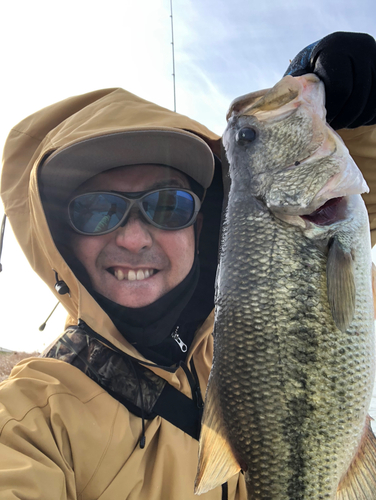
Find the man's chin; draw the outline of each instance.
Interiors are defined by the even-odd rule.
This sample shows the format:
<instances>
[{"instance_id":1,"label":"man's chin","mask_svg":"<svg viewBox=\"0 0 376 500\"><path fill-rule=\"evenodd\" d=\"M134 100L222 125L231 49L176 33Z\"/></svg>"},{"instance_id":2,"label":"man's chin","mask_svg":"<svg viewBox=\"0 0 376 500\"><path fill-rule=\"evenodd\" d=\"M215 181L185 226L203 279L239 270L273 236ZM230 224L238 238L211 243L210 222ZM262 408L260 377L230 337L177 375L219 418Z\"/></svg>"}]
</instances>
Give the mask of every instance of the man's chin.
<instances>
[{"instance_id":1,"label":"man's chin","mask_svg":"<svg viewBox=\"0 0 376 500\"><path fill-rule=\"evenodd\" d=\"M142 298L138 299L129 301L130 300L124 300L118 299L119 300L110 299L112 300L118 304L124 307L132 308L136 309L137 308L141 308L149 305L156 301L159 297L148 299Z\"/></svg>"},{"instance_id":2,"label":"man's chin","mask_svg":"<svg viewBox=\"0 0 376 500\"><path fill-rule=\"evenodd\" d=\"M122 306L130 308L139 308L147 306L153 303L165 294L163 290L156 289L156 287L152 287L139 284L139 285L129 287L131 290L124 290L125 286L118 290L112 290L109 292L106 290L98 291L104 296L114 302Z\"/></svg>"}]
</instances>

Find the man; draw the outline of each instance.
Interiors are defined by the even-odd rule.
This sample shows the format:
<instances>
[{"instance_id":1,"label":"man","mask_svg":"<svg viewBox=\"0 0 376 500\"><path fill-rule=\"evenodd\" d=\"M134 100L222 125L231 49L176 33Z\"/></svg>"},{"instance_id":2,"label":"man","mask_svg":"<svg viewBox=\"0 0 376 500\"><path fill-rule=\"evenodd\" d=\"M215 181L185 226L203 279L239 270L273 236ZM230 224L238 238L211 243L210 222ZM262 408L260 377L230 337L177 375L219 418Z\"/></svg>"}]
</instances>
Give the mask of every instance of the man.
<instances>
[{"instance_id":1,"label":"man","mask_svg":"<svg viewBox=\"0 0 376 500\"><path fill-rule=\"evenodd\" d=\"M71 98L46 108L21 122L11 133L6 144L1 188L5 209L19 241L32 266L58 296L69 313L66 331L43 356L20 363L0 392L0 498L77 499L194 499L193 487L197 464L198 440L204 394L212 360L213 295L223 191L219 158L219 138L197 122L149 103L121 89L109 89ZM291 71L317 71L326 84L330 120L340 119L347 126L368 126L342 132L365 175L376 155L374 129L376 107L361 120L361 105L351 105L346 113L347 94L333 113L329 103L337 101L338 82L331 84L339 69L330 69L341 53L346 61L370 46L367 62L356 68L355 75L376 68L375 40L363 35L339 34L329 36L308 50ZM240 473L223 486L201 496L208 499L246 499L244 479ZM371 110L375 88L359 84L350 93L359 98L364 109ZM341 79L347 86L353 73L352 66Z\"/></svg>"},{"instance_id":2,"label":"man","mask_svg":"<svg viewBox=\"0 0 376 500\"><path fill-rule=\"evenodd\" d=\"M213 183L215 160L209 144L219 153L219 138L198 123L145 101L120 89L113 89L72 98L40 111L16 127L7 143L2 183L2 192L7 214L33 266L55 292L69 312L66 332L43 357L20 365L4 388L2 401L7 408L3 434L4 479L0 480L1 487L15 497L60 498L192 498L197 463L199 424L204 393L212 358L212 307L222 192L219 162ZM207 494L207 498L243 497L243 479L235 477L225 486ZM198 216L205 191L212 182L211 191L206 194L202 213ZM30 172L30 181L22 181L24 170ZM23 396L19 384L29 385ZM29 185L31 199L24 197Z\"/></svg>"}]
</instances>

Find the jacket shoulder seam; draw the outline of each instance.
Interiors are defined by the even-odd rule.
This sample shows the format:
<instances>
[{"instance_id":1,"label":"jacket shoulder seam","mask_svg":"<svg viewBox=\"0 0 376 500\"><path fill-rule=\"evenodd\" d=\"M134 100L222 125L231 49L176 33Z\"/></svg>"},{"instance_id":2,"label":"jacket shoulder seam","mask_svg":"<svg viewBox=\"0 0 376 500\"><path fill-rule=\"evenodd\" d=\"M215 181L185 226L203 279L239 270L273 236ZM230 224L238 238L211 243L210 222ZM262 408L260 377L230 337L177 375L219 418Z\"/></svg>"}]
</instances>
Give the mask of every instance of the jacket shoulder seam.
<instances>
[{"instance_id":1,"label":"jacket shoulder seam","mask_svg":"<svg viewBox=\"0 0 376 500\"><path fill-rule=\"evenodd\" d=\"M70 396L78 400L85 405L93 400L100 395L107 394L105 390L101 390L100 392L92 396L86 400L82 400L75 395L69 392L61 392L49 395L46 402L44 405L37 405L33 406L26 411L22 417L18 419L14 417L9 417L0 429L0 436L1 436L6 426L11 422L22 422L26 417L29 413L36 409L42 409L48 406L50 399L55 396L65 395Z\"/></svg>"}]
</instances>

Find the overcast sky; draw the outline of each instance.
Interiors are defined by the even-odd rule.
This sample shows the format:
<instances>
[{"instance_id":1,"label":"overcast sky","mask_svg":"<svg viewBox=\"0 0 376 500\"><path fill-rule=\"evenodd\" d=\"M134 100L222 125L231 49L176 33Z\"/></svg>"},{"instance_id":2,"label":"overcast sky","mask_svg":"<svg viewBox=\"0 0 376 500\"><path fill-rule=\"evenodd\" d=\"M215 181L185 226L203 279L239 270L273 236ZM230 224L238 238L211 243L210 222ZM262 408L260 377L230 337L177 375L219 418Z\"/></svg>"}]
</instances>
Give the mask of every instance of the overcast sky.
<instances>
[{"instance_id":1,"label":"overcast sky","mask_svg":"<svg viewBox=\"0 0 376 500\"><path fill-rule=\"evenodd\" d=\"M28 115L45 106L70 96L102 88L121 87L173 110L170 0L117 0L95 1L65 0L61 2L20 0L16 2L3 2L0 9L1 87L0 141L2 145L10 128ZM177 111L196 119L220 134L225 126L225 114L231 100L239 95L274 85L282 76L291 59L305 46L336 30L366 32L375 36L376 3L372 0L319 0L307 2L303 0L268 1L244 0L173 0L176 76ZM65 314L61 305L42 334L37 330L57 301L30 268L15 242L9 224L5 236L3 256L3 271L0 275L1 320L0 325L0 347L24 351L43 350L63 328Z\"/></svg>"}]
</instances>

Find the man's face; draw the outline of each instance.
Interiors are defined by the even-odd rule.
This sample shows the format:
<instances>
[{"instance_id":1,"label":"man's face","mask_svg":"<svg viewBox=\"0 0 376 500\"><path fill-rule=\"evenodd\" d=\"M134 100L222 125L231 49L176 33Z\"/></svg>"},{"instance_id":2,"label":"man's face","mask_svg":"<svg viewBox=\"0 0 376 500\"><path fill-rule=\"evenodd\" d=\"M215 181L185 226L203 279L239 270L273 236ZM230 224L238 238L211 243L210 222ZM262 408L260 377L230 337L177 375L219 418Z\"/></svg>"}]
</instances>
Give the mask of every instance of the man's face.
<instances>
[{"instance_id":1,"label":"man's face","mask_svg":"<svg viewBox=\"0 0 376 500\"><path fill-rule=\"evenodd\" d=\"M74 233L72 244L72 249L75 255L84 266L90 276L93 288L102 295L123 306L137 308L151 304L171 290L185 278L191 269L194 261L195 245L194 226L174 231L163 230L153 226L142 219L137 211L132 211L124 227L120 227L108 234L97 236L86 236ZM149 165L136 165L138 166L121 167L102 173L90 179L80 187L79 192L104 191L138 192L163 187L173 187L190 188L188 181L184 174L168 167Z\"/></svg>"}]
</instances>

